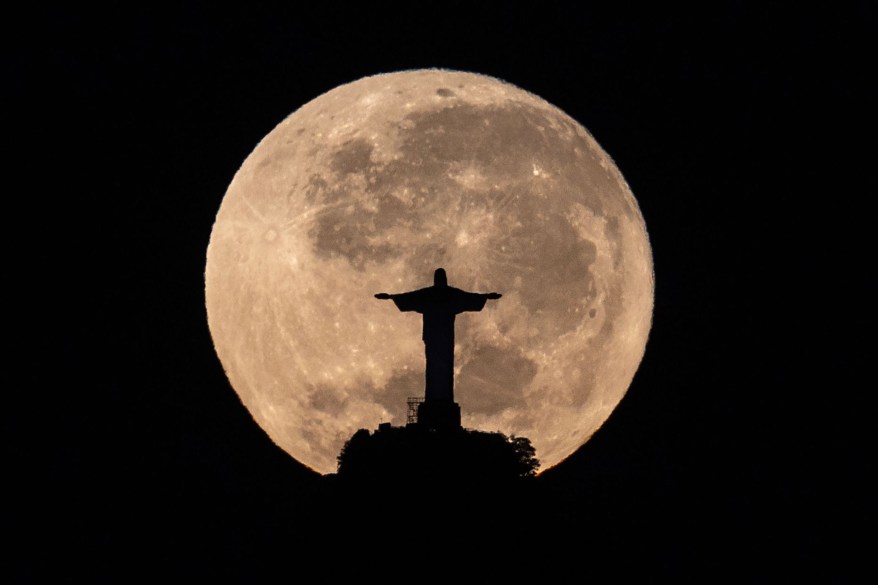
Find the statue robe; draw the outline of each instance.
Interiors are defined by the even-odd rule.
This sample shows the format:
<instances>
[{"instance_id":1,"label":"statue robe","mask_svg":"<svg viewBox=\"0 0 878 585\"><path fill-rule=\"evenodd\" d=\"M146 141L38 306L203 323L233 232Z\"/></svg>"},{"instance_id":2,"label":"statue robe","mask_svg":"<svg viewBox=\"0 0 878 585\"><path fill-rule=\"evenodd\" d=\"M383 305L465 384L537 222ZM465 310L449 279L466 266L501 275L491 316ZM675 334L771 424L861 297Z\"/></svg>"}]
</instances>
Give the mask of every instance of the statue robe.
<instances>
[{"instance_id":1,"label":"statue robe","mask_svg":"<svg viewBox=\"0 0 878 585\"><path fill-rule=\"evenodd\" d=\"M425 344L426 364L426 378L425 401L441 400L453 402L454 342L454 324L456 315L462 312L469 311L477 312L482 310L488 298L487 294L467 292L453 287L436 285L405 293L389 295L399 310L405 312L413 311L423 314L423 327L422 338Z\"/></svg>"}]
</instances>

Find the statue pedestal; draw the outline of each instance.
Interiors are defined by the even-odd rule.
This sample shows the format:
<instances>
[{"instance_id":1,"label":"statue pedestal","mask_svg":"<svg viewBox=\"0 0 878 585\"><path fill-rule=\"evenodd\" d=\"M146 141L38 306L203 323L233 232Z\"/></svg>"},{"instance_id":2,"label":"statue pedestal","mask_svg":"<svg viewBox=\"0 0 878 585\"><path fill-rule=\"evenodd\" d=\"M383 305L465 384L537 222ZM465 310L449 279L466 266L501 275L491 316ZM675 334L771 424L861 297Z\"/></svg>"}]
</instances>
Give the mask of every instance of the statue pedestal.
<instances>
[{"instance_id":1,"label":"statue pedestal","mask_svg":"<svg viewBox=\"0 0 878 585\"><path fill-rule=\"evenodd\" d=\"M461 429L461 421L460 406L456 402L440 400L431 400L421 403L418 407L418 425L425 428L438 430Z\"/></svg>"}]
</instances>

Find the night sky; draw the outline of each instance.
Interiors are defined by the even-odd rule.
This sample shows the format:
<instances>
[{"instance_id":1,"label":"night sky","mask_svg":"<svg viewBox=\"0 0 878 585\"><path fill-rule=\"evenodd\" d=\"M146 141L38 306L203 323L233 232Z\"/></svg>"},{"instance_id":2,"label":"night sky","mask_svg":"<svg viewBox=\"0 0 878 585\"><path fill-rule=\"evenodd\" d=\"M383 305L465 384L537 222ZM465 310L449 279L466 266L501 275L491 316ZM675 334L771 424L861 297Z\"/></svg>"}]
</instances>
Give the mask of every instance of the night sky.
<instances>
[{"instance_id":1,"label":"night sky","mask_svg":"<svg viewBox=\"0 0 878 585\"><path fill-rule=\"evenodd\" d=\"M395 13L327 6L220 9L207 2L172 9L49 9L9 16L3 42L6 154L7 254L13 265L7 314L16 323L5 417L7 533L19 535L11 552L11 582L35 582L47 571L73 582L113 581L145 571L168 580L273 578L283 566L290 580L310 566L328 577L346 554L359 559L360 574L403 578L402 549L437 537L413 519L413 500L360 514L371 505L322 496L313 476L270 442L231 390L212 347L204 306L204 262L211 226L229 181L259 140L300 105L342 83L380 72L426 67L459 69L500 77L551 102L583 124L614 159L638 199L652 242L656 279L654 323L644 360L625 399L590 443L541 479L560 495L550 504L537 498L499 520L472 507L453 519L467 546L452 537L431 560L468 555L480 574L544 575L543 571L633 571L654 581L775 582L799 573L844 583L864 580L865 543L852 535L873 526L874 500L864 481L875 466L870 438L874 329L873 220L867 206L876 194L874 133L876 9L856 1L816 10L787 10L774 3L712 3L709 11L617 4L603 9L476 9L474 3L426 4ZM500 557L473 553L477 544L508 547ZM364 545L383 531L397 532L395 539ZM511 521L517 514L541 518L539 525ZM608 568L607 551L622 560Z\"/></svg>"}]
</instances>

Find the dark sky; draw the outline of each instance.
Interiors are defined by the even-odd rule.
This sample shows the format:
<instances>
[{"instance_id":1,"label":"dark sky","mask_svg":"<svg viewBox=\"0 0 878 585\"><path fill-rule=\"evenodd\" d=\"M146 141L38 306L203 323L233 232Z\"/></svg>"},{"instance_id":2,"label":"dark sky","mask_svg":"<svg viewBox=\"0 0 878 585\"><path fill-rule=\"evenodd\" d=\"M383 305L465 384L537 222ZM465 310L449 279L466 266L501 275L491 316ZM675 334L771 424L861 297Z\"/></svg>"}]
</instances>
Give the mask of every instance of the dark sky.
<instances>
[{"instance_id":1,"label":"dark sky","mask_svg":"<svg viewBox=\"0 0 878 585\"><path fill-rule=\"evenodd\" d=\"M57 9L10 15L2 42L7 154L7 252L19 277L7 279L16 334L11 372L4 426L13 498L11 525L21 534L12 575L25 583L41 574L47 550L69 581L112 580L116 566L150 566L162 576L189 578L223 575L244 580L260 551L271 550L293 566L308 566L298 539L311 538L326 499L312 493L309 475L269 441L231 391L211 345L203 303L203 268L210 229L226 186L258 140L301 104L338 85L377 72L441 66L493 75L541 96L581 122L615 160L638 198L651 237L657 278L654 325L644 361L626 398L594 439L553 474L566 495L564 515L538 501L516 512L546 516L542 541L575 517L574 534L601 534L534 556L534 565L589 567L594 543L625 551L656 581L676 581L705 572L739 582L768 581L796 570L856 583L863 548L850 535L875 509L863 482L875 465L868 447L874 319L870 201L876 194L873 133L875 8L868 2L832 3L821 10L787 9L775 3L711 3L708 11L614 3L608 8L477 9L474 3L442 3L391 13L324 5L226 9L191 1L175 9ZM381 524L337 526L317 539L337 551L383 528L417 534L407 502L380 512ZM472 545L484 519L472 512L458 518ZM528 543L536 536L507 526L500 537Z\"/></svg>"}]
</instances>

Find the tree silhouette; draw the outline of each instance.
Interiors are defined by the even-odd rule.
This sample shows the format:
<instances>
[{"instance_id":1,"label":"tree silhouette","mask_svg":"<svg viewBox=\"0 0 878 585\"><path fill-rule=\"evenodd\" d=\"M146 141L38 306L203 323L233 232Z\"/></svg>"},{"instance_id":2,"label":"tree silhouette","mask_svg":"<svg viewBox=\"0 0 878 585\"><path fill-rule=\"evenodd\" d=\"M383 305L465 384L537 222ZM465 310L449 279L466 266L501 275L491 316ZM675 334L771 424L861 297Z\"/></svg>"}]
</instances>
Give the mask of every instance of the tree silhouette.
<instances>
[{"instance_id":1,"label":"tree silhouette","mask_svg":"<svg viewBox=\"0 0 878 585\"><path fill-rule=\"evenodd\" d=\"M393 482L436 484L441 483L491 483L517 481L535 476L539 463L529 439L522 437L508 437L501 433L459 429L444 432L425 429L416 426L400 427L385 426L372 433L365 429L358 430L345 444L338 457L338 478L344 480L379 484Z\"/></svg>"},{"instance_id":2,"label":"tree silhouette","mask_svg":"<svg viewBox=\"0 0 878 585\"><path fill-rule=\"evenodd\" d=\"M519 477L534 477L540 465L539 461L536 457L536 451L528 438L511 436L508 441L512 444L513 450L517 458L517 464L521 470Z\"/></svg>"}]
</instances>

